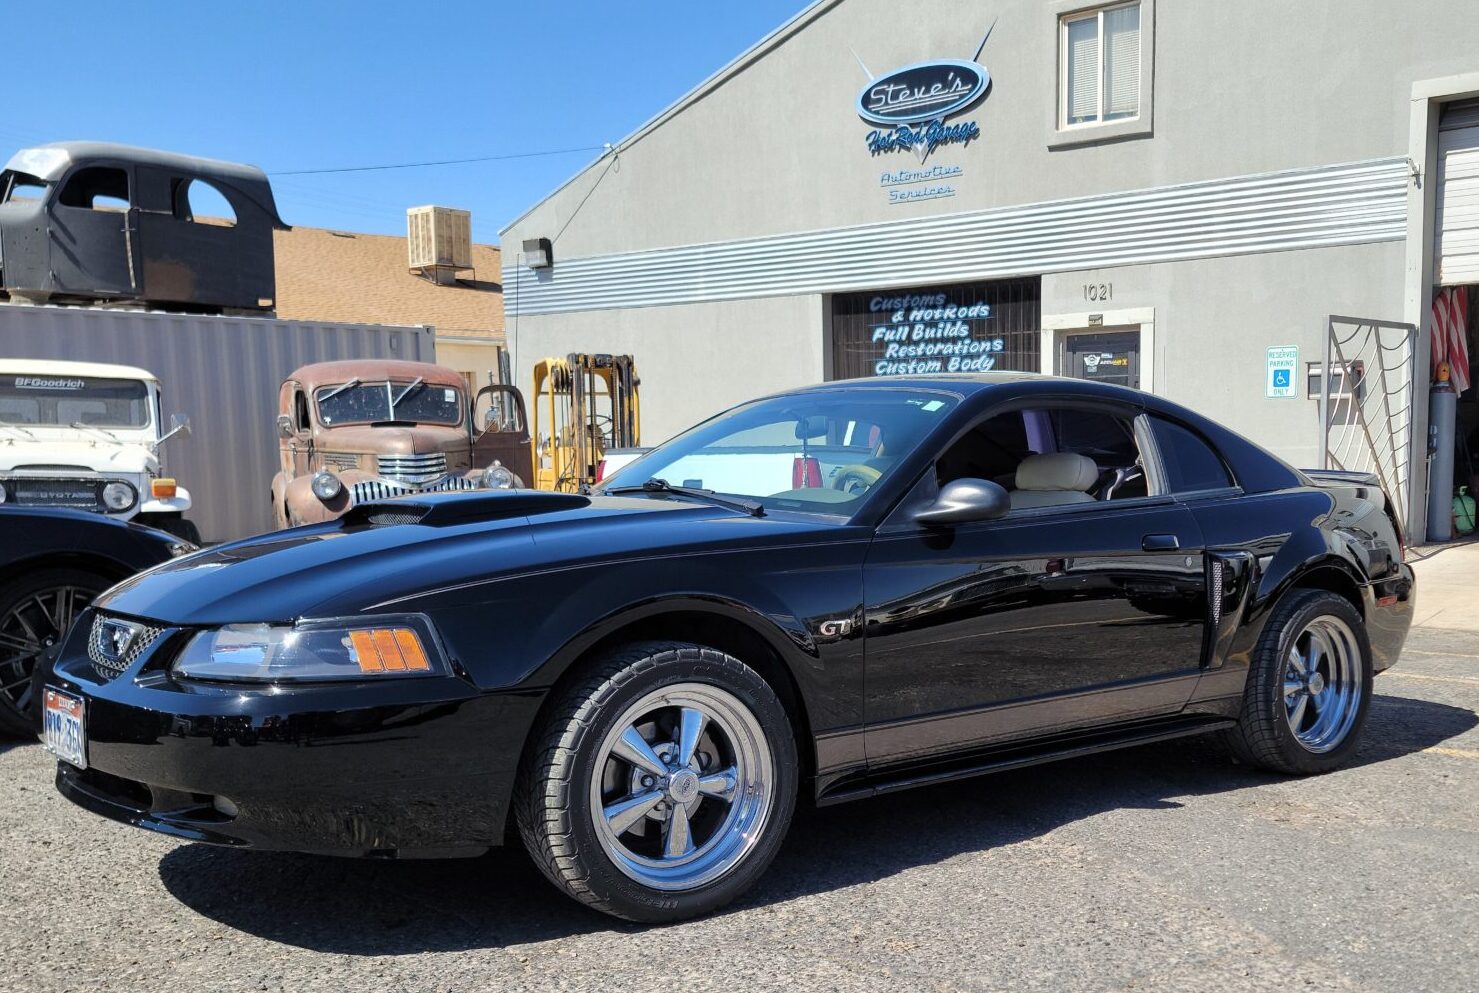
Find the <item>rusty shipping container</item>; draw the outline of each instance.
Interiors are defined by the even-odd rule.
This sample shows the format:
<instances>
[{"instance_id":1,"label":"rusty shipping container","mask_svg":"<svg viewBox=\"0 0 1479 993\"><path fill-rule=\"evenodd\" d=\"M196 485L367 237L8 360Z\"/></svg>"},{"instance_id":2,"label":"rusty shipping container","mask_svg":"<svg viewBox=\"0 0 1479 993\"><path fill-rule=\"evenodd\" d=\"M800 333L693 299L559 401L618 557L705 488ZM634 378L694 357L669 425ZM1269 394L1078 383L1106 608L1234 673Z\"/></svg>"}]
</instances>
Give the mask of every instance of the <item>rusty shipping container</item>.
<instances>
[{"instance_id":1,"label":"rusty shipping container","mask_svg":"<svg viewBox=\"0 0 1479 993\"><path fill-rule=\"evenodd\" d=\"M209 316L148 311L0 304L0 357L116 363L141 367L157 375L162 387L163 419L178 411L190 416L192 436L167 441L160 451L165 471L190 490L195 505L189 513L207 542L228 540L271 529L270 484L278 463L279 439L275 422L279 384L295 367L333 359L388 358L435 362L433 328L325 323L254 317Z\"/></svg>"}]
</instances>

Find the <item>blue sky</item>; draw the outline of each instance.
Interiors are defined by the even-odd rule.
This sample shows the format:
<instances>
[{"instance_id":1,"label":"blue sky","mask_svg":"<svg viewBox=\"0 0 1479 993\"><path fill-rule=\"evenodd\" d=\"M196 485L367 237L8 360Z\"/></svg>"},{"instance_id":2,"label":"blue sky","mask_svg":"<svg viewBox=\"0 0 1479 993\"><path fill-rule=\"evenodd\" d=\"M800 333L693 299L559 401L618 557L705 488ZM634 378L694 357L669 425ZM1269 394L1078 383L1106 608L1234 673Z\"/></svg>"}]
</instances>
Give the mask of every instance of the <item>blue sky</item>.
<instances>
[{"instance_id":1,"label":"blue sky","mask_svg":"<svg viewBox=\"0 0 1479 993\"><path fill-rule=\"evenodd\" d=\"M618 140L805 6L805 0L667 0L449 4L251 0L126 4L74 0L64 4L16 4L6 14L6 75L13 87L0 109L0 160L19 147L62 139L111 140L246 162L277 171L463 158L593 146ZM496 243L498 229L597 155L585 153L420 169L273 178L280 211L287 223L404 235L404 208L428 202L471 209L476 240Z\"/></svg>"}]
</instances>

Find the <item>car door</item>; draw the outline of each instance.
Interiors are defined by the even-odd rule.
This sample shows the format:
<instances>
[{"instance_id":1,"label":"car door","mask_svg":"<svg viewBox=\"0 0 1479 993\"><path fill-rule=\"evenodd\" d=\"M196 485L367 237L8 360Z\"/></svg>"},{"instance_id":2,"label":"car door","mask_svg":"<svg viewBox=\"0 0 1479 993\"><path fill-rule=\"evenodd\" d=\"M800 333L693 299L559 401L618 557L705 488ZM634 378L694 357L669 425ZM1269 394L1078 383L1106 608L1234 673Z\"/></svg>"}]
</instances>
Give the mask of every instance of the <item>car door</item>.
<instances>
[{"instance_id":1,"label":"car door","mask_svg":"<svg viewBox=\"0 0 1479 993\"><path fill-rule=\"evenodd\" d=\"M1138 454L1153 446L1146 423L1131 409L1072 407L1078 413L1055 426L1042 410L995 413L976 429L989 436L972 457L960 458L957 441L876 532L864 569L867 749L870 765L909 761L1078 727L1172 714L1182 708L1196 683L1205 637L1205 563L1200 532L1191 512L1162 493L1157 463ZM1014 461L1057 453L1087 459L1091 451L1101 472L1088 493L1061 492L1063 503L1015 508L1002 519L948 528L921 527L911 516L951 478L1000 478ZM1103 450L1070 438L1067 420L1099 430L1081 418L1091 415L1110 419L1125 440Z\"/></svg>"},{"instance_id":2,"label":"car door","mask_svg":"<svg viewBox=\"0 0 1479 993\"><path fill-rule=\"evenodd\" d=\"M492 384L479 390L474 399L470 413L470 422L472 462L474 468L485 468L496 460L513 472L528 487L534 486L532 454L523 397L518 389L509 385Z\"/></svg>"},{"instance_id":3,"label":"car door","mask_svg":"<svg viewBox=\"0 0 1479 993\"><path fill-rule=\"evenodd\" d=\"M135 215L130 199L130 173L124 166L89 165L76 168L63 179L49 207L53 232L52 264L56 290L111 295L131 295L138 291L131 233Z\"/></svg>"}]
</instances>

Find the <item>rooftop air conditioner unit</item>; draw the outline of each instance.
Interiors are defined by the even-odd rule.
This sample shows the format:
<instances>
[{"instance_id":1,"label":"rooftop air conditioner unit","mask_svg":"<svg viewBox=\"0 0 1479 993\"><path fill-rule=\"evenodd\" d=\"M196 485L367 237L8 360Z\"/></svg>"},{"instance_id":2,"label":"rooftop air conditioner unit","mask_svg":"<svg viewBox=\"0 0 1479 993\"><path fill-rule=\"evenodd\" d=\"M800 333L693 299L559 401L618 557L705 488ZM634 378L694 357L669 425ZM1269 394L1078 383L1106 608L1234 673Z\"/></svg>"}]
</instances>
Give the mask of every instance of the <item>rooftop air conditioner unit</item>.
<instances>
[{"instance_id":1,"label":"rooftop air conditioner unit","mask_svg":"<svg viewBox=\"0 0 1479 993\"><path fill-rule=\"evenodd\" d=\"M472 269L470 211L438 206L421 206L407 209L407 239L409 268L448 279L457 271Z\"/></svg>"}]
</instances>

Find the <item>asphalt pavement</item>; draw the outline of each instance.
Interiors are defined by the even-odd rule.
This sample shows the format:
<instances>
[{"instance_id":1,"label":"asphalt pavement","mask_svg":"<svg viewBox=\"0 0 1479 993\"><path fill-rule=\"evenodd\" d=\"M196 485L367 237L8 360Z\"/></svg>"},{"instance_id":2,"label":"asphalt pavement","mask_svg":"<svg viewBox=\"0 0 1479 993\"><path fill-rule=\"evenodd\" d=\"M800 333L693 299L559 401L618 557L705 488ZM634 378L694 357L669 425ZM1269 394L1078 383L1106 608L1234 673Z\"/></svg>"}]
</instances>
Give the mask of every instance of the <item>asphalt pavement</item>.
<instances>
[{"instance_id":1,"label":"asphalt pavement","mask_svg":"<svg viewBox=\"0 0 1479 993\"><path fill-rule=\"evenodd\" d=\"M1414 631L1400 667L1379 679L1365 741L1353 768L1300 781L1237 768L1198 743L1173 742L801 814L778 861L757 889L719 916L646 930L610 921L556 894L515 849L472 861L376 863L235 851L179 843L87 814L59 797L50 784L54 765L38 745L0 742L0 991L213 991L806 990L1216 991L1243 990L1470 991L1479 978L1479 632L1427 627Z\"/></svg>"}]
</instances>

